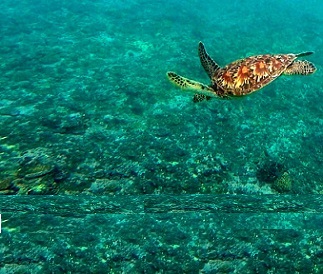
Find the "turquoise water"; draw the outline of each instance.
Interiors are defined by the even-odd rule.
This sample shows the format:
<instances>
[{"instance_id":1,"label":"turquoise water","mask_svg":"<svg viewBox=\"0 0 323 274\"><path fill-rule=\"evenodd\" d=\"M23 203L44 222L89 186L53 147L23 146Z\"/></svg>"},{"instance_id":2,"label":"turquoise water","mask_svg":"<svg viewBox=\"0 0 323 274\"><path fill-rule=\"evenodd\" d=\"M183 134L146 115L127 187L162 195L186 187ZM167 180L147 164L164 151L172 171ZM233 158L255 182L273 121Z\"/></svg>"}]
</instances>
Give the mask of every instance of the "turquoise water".
<instances>
[{"instance_id":1,"label":"turquoise water","mask_svg":"<svg viewBox=\"0 0 323 274\"><path fill-rule=\"evenodd\" d=\"M0 188L2 194L206 194L220 194L323 193L322 149L323 145L322 117L323 9L321 1L240 1L213 1L206 3L199 1L117 1L21 1L3 0L0 5L0 61ZM192 103L192 94L178 89L167 80L166 71L172 70L188 77L208 84L208 78L200 64L197 54L197 43L203 41L210 55L223 66L237 59L257 54L316 51L306 58L319 68L314 75L281 77L263 89L245 98L226 101L214 99L196 104Z\"/></svg>"},{"instance_id":2,"label":"turquoise water","mask_svg":"<svg viewBox=\"0 0 323 274\"><path fill-rule=\"evenodd\" d=\"M323 143L322 65L323 61L323 1L264 1L260 0L220 1L156 1L134 0L125 1L89 0L1 0L0 5L0 193L1 232L0 239L0 273L239 273L323 274L322 231L323 224L322 203L323 183L322 155ZM317 73L307 76L283 76L254 94L240 99L228 100L213 99L198 103L193 102L193 94L180 89L169 82L165 72L170 71L207 84L209 80L200 63L197 51L198 41L203 41L209 54L222 66L240 58L258 54L291 53L314 51L314 55L302 57L317 65Z\"/></svg>"}]
</instances>

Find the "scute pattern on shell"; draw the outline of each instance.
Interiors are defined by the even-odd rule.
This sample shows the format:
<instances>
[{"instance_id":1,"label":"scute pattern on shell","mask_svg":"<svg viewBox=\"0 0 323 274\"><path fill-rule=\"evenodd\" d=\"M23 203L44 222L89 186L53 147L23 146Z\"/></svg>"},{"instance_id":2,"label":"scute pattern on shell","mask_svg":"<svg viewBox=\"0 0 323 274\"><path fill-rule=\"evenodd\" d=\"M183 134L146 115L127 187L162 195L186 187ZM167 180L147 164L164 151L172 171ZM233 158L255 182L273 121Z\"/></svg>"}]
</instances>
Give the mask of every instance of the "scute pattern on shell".
<instances>
[{"instance_id":1,"label":"scute pattern on shell","mask_svg":"<svg viewBox=\"0 0 323 274\"><path fill-rule=\"evenodd\" d=\"M286 69L298 56L294 54L274 55L267 54L265 55L261 55L253 56L233 62L221 69L219 69L212 79L213 83L215 84L223 90L229 95L236 96L242 96L253 92L270 83L283 73Z\"/></svg>"}]
</instances>

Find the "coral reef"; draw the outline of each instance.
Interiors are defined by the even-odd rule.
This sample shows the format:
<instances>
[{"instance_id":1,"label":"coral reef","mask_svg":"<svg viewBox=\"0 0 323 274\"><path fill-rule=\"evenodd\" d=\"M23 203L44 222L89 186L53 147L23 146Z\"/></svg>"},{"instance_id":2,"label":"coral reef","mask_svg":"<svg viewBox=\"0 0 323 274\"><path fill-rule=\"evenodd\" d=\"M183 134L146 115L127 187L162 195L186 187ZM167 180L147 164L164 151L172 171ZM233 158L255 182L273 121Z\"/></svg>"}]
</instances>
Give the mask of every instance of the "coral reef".
<instances>
[{"instance_id":1,"label":"coral reef","mask_svg":"<svg viewBox=\"0 0 323 274\"><path fill-rule=\"evenodd\" d=\"M321 193L323 189L322 178L322 112L320 64L323 56L316 54L308 58L319 66L318 73L308 77L288 76L279 78L275 82L249 97L232 101L212 100L198 104L192 102L193 94L182 92L171 85L165 77L165 71L174 70L184 75L204 82L208 81L198 60L196 49L199 39L204 42L210 54L221 66L247 55L267 53L294 52L321 49L321 27L315 23L322 17L314 15L307 17L303 8L290 10L293 15L284 25L283 33L277 33L277 27L283 22L281 8L257 5L257 18L247 4L232 9L236 4L230 2L212 5L202 4L206 9L203 15L191 11L197 10L194 2L178 2L176 10L172 2L154 3L131 1L126 5L114 3L83 1L81 5L66 0L50 2L40 1L29 5L27 0L14 5L9 1L0 2L2 13L0 56L0 79L2 91L0 95L0 191L4 194L27 193L52 193L90 193L113 194L164 193L278 193L273 184L286 170L293 179L293 193ZM40 149L45 150L51 161L36 157L36 162L28 162L24 155ZM216 9L222 9L220 20L214 19ZM263 24L258 20L272 16L269 24ZM266 158L271 163L261 167ZM306 18L300 26L298 18ZM241 18L238 25L233 18ZM145 9L136 9L144 4Z\"/></svg>"}]
</instances>

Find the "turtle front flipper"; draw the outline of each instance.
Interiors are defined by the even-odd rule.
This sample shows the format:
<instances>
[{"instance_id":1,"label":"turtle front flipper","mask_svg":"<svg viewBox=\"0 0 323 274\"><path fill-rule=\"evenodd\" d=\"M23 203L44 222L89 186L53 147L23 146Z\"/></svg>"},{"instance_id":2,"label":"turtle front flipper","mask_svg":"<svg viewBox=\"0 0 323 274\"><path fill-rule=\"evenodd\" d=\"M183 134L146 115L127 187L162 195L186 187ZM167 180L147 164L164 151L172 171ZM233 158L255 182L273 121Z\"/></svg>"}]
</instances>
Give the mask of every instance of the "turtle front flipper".
<instances>
[{"instance_id":1,"label":"turtle front flipper","mask_svg":"<svg viewBox=\"0 0 323 274\"><path fill-rule=\"evenodd\" d=\"M295 60L297 61L293 61L291 65L287 67L285 71L284 72L285 75L306 75L313 74L316 70L316 68L314 64L306 60Z\"/></svg>"},{"instance_id":2,"label":"turtle front flipper","mask_svg":"<svg viewBox=\"0 0 323 274\"><path fill-rule=\"evenodd\" d=\"M188 79L177 74L173 72L167 72L167 76L170 81L183 89L187 89L196 91L201 94L212 97L218 97L218 96L214 89L202 83L192 80Z\"/></svg>"},{"instance_id":3,"label":"turtle front flipper","mask_svg":"<svg viewBox=\"0 0 323 274\"><path fill-rule=\"evenodd\" d=\"M206 51L204 44L201 42L199 42L198 49L198 53L200 60L201 63L204 69L208 75L210 79L212 79L216 71L220 68L218 64L210 57Z\"/></svg>"}]
</instances>

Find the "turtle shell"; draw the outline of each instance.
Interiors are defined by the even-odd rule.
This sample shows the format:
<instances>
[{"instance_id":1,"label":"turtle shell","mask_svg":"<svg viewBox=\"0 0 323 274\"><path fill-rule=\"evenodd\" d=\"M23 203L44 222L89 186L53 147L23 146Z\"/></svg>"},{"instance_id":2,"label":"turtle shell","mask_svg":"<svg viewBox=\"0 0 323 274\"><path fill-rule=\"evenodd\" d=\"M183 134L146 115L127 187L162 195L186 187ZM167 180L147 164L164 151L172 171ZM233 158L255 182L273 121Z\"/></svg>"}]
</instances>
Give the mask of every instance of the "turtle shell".
<instances>
[{"instance_id":1,"label":"turtle shell","mask_svg":"<svg viewBox=\"0 0 323 274\"><path fill-rule=\"evenodd\" d=\"M224 93L224 95L233 96L241 96L249 94L261 88L270 83L283 73L292 63L298 56L295 54L287 54L273 55L267 54L265 55L258 55L235 61L220 69L216 72L212 79L213 84L216 84Z\"/></svg>"}]
</instances>

